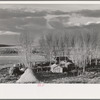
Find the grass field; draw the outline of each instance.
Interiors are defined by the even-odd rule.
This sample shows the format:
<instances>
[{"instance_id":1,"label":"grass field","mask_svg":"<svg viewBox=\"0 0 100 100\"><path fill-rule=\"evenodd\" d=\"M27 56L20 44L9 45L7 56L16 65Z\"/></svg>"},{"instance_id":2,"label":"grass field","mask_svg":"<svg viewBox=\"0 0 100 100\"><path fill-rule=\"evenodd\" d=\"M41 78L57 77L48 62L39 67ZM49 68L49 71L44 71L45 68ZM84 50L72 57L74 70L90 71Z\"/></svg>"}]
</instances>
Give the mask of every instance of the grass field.
<instances>
[{"instance_id":1,"label":"grass field","mask_svg":"<svg viewBox=\"0 0 100 100\"><path fill-rule=\"evenodd\" d=\"M16 55L18 56L14 55L7 56L3 55L5 56L0 56L0 65L4 64L2 65L7 64L9 64L14 63L12 64L17 63L23 61L24 58L21 56L20 56ZM38 55L33 54L31 60L32 61L45 61L45 60L44 56Z\"/></svg>"},{"instance_id":2,"label":"grass field","mask_svg":"<svg viewBox=\"0 0 100 100\"><path fill-rule=\"evenodd\" d=\"M11 64L18 63L21 59L21 57L19 56L0 56L0 65Z\"/></svg>"}]
</instances>

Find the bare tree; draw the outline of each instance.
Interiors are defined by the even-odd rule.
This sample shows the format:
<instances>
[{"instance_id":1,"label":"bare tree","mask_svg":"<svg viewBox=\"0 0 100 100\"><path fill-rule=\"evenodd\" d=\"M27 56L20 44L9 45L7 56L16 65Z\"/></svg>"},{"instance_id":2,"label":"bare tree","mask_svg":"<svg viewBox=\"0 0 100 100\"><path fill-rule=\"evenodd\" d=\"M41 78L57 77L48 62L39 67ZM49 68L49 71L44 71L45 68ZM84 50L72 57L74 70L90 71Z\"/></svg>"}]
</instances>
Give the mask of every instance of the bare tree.
<instances>
[{"instance_id":1,"label":"bare tree","mask_svg":"<svg viewBox=\"0 0 100 100\"><path fill-rule=\"evenodd\" d=\"M31 64L32 61L31 56L32 58L31 54L32 56L32 47L33 39L30 33L26 31L27 32L21 33L20 40L23 51L23 55L21 56L24 56L25 60L24 61L25 67L27 67L27 69L17 82L21 82L19 83L24 82L37 82L38 81L35 76L32 68L32 62Z\"/></svg>"},{"instance_id":2,"label":"bare tree","mask_svg":"<svg viewBox=\"0 0 100 100\"><path fill-rule=\"evenodd\" d=\"M92 29L90 29L83 27L81 28L77 28L67 29L63 31L53 31L53 33L51 34L48 33L45 37L45 39L44 39L46 43L45 46L45 50L48 51L52 51L54 56L56 57L58 54L59 56L63 55L63 56L67 54L67 56L69 55L75 64L78 65L78 66L83 68L83 72L84 74L87 64L90 63L91 65L91 60L94 59L96 59L96 65L97 63L97 58L100 58L100 52L99 54L100 46L100 36L98 32L99 31L95 31L97 30L90 28ZM42 44L43 46L43 41ZM49 56L48 53L47 55Z\"/></svg>"}]
</instances>

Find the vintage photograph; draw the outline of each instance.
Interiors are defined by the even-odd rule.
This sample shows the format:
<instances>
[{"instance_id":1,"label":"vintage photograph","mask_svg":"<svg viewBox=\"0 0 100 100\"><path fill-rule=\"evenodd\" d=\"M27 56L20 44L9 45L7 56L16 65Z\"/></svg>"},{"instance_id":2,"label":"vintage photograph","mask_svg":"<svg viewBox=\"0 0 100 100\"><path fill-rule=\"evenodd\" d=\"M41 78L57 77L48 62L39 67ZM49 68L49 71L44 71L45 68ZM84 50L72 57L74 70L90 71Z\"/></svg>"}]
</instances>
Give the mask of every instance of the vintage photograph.
<instances>
[{"instance_id":1,"label":"vintage photograph","mask_svg":"<svg viewBox=\"0 0 100 100\"><path fill-rule=\"evenodd\" d=\"M100 84L100 4L0 4L0 83L30 83L34 84L35 83L39 83L70 84Z\"/></svg>"}]
</instances>

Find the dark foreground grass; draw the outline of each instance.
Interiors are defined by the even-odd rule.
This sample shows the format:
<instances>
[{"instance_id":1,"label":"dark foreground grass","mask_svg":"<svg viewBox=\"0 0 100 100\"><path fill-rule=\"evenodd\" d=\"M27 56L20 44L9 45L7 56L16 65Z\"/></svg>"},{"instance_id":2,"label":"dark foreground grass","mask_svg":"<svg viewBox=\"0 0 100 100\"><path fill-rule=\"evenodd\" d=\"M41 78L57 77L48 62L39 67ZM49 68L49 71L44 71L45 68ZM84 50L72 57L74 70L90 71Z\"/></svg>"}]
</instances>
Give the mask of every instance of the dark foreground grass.
<instances>
[{"instance_id":1,"label":"dark foreground grass","mask_svg":"<svg viewBox=\"0 0 100 100\"><path fill-rule=\"evenodd\" d=\"M71 84L76 83L100 83L100 72L96 73L92 72L87 72L83 75L75 76L68 76L67 73L58 73L44 72L39 72L41 73L37 73L35 74L39 81L43 83L58 83L56 84L63 83L69 83ZM21 76L16 77L14 76L10 76L8 72L10 67L6 67L8 68L2 68L0 71L0 83L16 83L16 82L20 77Z\"/></svg>"},{"instance_id":2,"label":"dark foreground grass","mask_svg":"<svg viewBox=\"0 0 100 100\"><path fill-rule=\"evenodd\" d=\"M18 78L19 77L10 76L9 73L9 68L11 67L6 67L8 68L2 68L0 71L0 83L15 83Z\"/></svg>"}]
</instances>

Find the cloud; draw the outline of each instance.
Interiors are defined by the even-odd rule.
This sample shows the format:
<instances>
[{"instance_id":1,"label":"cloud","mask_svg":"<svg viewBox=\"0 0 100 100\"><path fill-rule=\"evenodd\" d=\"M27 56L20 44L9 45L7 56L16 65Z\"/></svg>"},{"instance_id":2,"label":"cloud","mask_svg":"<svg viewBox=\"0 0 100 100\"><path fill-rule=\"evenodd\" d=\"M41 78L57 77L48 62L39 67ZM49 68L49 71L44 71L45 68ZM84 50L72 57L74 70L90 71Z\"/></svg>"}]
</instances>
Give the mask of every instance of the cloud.
<instances>
[{"instance_id":1,"label":"cloud","mask_svg":"<svg viewBox=\"0 0 100 100\"><path fill-rule=\"evenodd\" d=\"M83 25L85 25L96 24L100 24L100 21L92 22L93 21L89 22L88 22Z\"/></svg>"},{"instance_id":2,"label":"cloud","mask_svg":"<svg viewBox=\"0 0 100 100\"><path fill-rule=\"evenodd\" d=\"M97 22L88 21L90 22L82 23L76 23L71 26L76 26L87 25L96 24L100 24L100 21L95 21Z\"/></svg>"},{"instance_id":3,"label":"cloud","mask_svg":"<svg viewBox=\"0 0 100 100\"><path fill-rule=\"evenodd\" d=\"M20 35L20 33L8 31L0 31L0 35Z\"/></svg>"},{"instance_id":4,"label":"cloud","mask_svg":"<svg viewBox=\"0 0 100 100\"><path fill-rule=\"evenodd\" d=\"M92 10L84 9L86 10L81 10L77 12L75 12L85 17L92 17L99 18L100 16L100 9L98 10Z\"/></svg>"}]
</instances>

